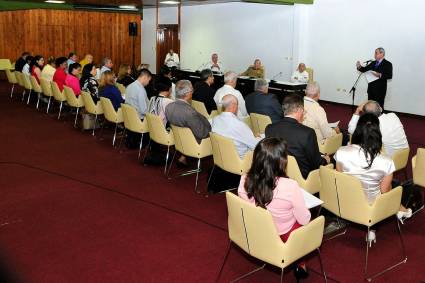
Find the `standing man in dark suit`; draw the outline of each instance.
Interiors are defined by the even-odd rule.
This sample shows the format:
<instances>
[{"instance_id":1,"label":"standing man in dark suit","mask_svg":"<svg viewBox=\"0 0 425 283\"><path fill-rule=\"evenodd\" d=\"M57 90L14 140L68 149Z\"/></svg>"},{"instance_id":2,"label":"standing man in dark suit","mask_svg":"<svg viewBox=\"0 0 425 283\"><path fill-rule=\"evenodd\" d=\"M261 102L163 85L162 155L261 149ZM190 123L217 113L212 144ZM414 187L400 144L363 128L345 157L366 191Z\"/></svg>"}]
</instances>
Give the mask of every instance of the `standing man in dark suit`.
<instances>
[{"instance_id":1,"label":"standing man in dark suit","mask_svg":"<svg viewBox=\"0 0 425 283\"><path fill-rule=\"evenodd\" d=\"M304 113L304 102L303 98L295 94L291 94L286 96L283 102L283 110L285 117L279 122L268 125L265 130L266 137L274 137L283 138L288 143L288 153L295 158L302 174L303 178L307 178L310 172L320 167L320 165L327 165L330 161L329 156L321 157L318 146L317 138L314 130L302 124Z\"/></svg>"},{"instance_id":2,"label":"standing man in dark suit","mask_svg":"<svg viewBox=\"0 0 425 283\"><path fill-rule=\"evenodd\" d=\"M378 78L378 79L369 83L367 92L368 94L368 100L373 100L378 102L383 109L387 88L387 80L392 79L393 74L393 70L392 63L385 59L385 52L384 48L380 47L375 50L375 56L374 54L375 61L370 62L369 64L364 67L363 68L358 60L357 63L357 69L361 72L372 71L372 74Z\"/></svg>"}]
</instances>

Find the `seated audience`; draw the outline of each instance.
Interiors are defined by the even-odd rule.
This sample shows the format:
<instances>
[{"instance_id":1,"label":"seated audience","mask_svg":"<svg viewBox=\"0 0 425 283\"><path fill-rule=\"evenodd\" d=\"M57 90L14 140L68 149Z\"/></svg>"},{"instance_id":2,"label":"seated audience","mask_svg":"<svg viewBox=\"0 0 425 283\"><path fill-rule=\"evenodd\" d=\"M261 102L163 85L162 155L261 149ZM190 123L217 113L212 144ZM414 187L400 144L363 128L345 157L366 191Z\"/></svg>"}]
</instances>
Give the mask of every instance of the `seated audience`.
<instances>
[{"instance_id":1,"label":"seated audience","mask_svg":"<svg viewBox=\"0 0 425 283\"><path fill-rule=\"evenodd\" d=\"M79 62L81 66L82 70L84 70L85 65L88 64L92 64L93 62L93 55L89 54L86 54L84 58L85 59L83 59Z\"/></svg>"},{"instance_id":2,"label":"seated audience","mask_svg":"<svg viewBox=\"0 0 425 283\"><path fill-rule=\"evenodd\" d=\"M149 103L147 95L145 88L149 83L152 77L151 72L146 69L142 69L139 73L138 78L126 88L126 103L135 107L139 115L139 118L143 120Z\"/></svg>"},{"instance_id":3,"label":"seated audience","mask_svg":"<svg viewBox=\"0 0 425 283\"><path fill-rule=\"evenodd\" d=\"M284 98L283 105L283 109L285 117L280 121L267 126L265 130L266 137L277 137L282 138L287 141L289 154L295 157L303 177L303 178L307 178L310 172L330 162L330 158L326 155L322 158L318 147L317 138L314 130L302 124L304 112L304 105L303 98L295 94L290 94Z\"/></svg>"},{"instance_id":4,"label":"seated audience","mask_svg":"<svg viewBox=\"0 0 425 283\"><path fill-rule=\"evenodd\" d=\"M68 57L67 64L69 66L71 66L71 64L77 63L78 59L78 55L75 53L74 52L70 52Z\"/></svg>"},{"instance_id":5,"label":"seated audience","mask_svg":"<svg viewBox=\"0 0 425 283\"><path fill-rule=\"evenodd\" d=\"M173 51L173 49L170 49L166 56L165 61L164 59L164 64L170 68L178 68L180 63L178 54Z\"/></svg>"},{"instance_id":6,"label":"seated audience","mask_svg":"<svg viewBox=\"0 0 425 283\"><path fill-rule=\"evenodd\" d=\"M22 70L22 73L27 75L31 75L31 63L34 59L35 58L31 56L27 56L26 58L26 62Z\"/></svg>"},{"instance_id":7,"label":"seated audience","mask_svg":"<svg viewBox=\"0 0 425 283\"><path fill-rule=\"evenodd\" d=\"M248 114L256 113L269 116L274 124L279 121L284 117L281 105L274 94L268 94L268 82L264 79L257 79L255 82L254 92L245 97L245 102Z\"/></svg>"},{"instance_id":8,"label":"seated audience","mask_svg":"<svg viewBox=\"0 0 425 283\"><path fill-rule=\"evenodd\" d=\"M65 83L66 77L67 76L65 70L67 67L67 58L65 57L58 57L55 62L56 70L53 77L53 81L57 84L60 91L63 91L63 87Z\"/></svg>"},{"instance_id":9,"label":"seated audience","mask_svg":"<svg viewBox=\"0 0 425 283\"><path fill-rule=\"evenodd\" d=\"M224 73L224 69L222 63L218 61L218 55L217 53L213 53L211 56L211 61L208 62L203 65L203 69L209 69L213 72L220 73Z\"/></svg>"},{"instance_id":10,"label":"seated audience","mask_svg":"<svg viewBox=\"0 0 425 283\"><path fill-rule=\"evenodd\" d=\"M214 98L214 100L218 107L221 107L221 101L224 96L228 94L231 94L235 96L238 100L238 115L237 113L238 118L244 118L248 116L248 114L245 105L245 101L240 91L239 91L235 89L237 83L237 79L238 75L234 72L230 71L224 74L224 84L221 88L216 91Z\"/></svg>"},{"instance_id":11,"label":"seated audience","mask_svg":"<svg viewBox=\"0 0 425 283\"><path fill-rule=\"evenodd\" d=\"M107 57L103 58L102 62L102 66L100 70L99 76L103 74L106 71L112 71L113 63L111 58Z\"/></svg>"},{"instance_id":12,"label":"seated audience","mask_svg":"<svg viewBox=\"0 0 425 283\"><path fill-rule=\"evenodd\" d=\"M254 78L264 78L265 75L264 68L261 63L260 59L255 59L254 64L254 65L249 66L247 70L242 73L241 72L241 76L246 76Z\"/></svg>"},{"instance_id":13,"label":"seated audience","mask_svg":"<svg viewBox=\"0 0 425 283\"><path fill-rule=\"evenodd\" d=\"M377 116L379 120L380 124L380 129L382 136L382 140L385 152L388 156L392 157L395 151L409 147L408 141L405 133L404 128L400 120L395 113L383 113L383 110L377 101L370 100L358 106L349 123L348 128L349 133L353 134L356 128L358 120L362 114L367 113L371 113Z\"/></svg>"},{"instance_id":14,"label":"seated audience","mask_svg":"<svg viewBox=\"0 0 425 283\"><path fill-rule=\"evenodd\" d=\"M165 78L163 77L170 79L172 83L172 87L170 97L173 100L175 100L175 83L172 81L174 80L173 75L171 70L172 69L165 65L164 65L160 67L159 78Z\"/></svg>"},{"instance_id":15,"label":"seated audience","mask_svg":"<svg viewBox=\"0 0 425 283\"><path fill-rule=\"evenodd\" d=\"M306 71L306 67L304 63L300 63L298 66L298 67L294 72L291 77L291 81L293 82L302 83L308 83L309 79L309 73Z\"/></svg>"},{"instance_id":16,"label":"seated audience","mask_svg":"<svg viewBox=\"0 0 425 283\"><path fill-rule=\"evenodd\" d=\"M172 84L170 79L164 77L156 80L154 86L158 93L158 95L152 97L149 103L148 112L157 115L162 119L163 123L167 129L167 120L165 114L165 110L168 105L174 101L169 98L171 93L171 88Z\"/></svg>"},{"instance_id":17,"label":"seated audience","mask_svg":"<svg viewBox=\"0 0 425 283\"><path fill-rule=\"evenodd\" d=\"M56 59L52 56L51 56L47 59L47 63L43 68L41 73L41 77L49 82L53 80L53 77L56 70L55 65L55 61Z\"/></svg>"},{"instance_id":18,"label":"seated audience","mask_svg":"<svg viewBox=\"0 0 425 283\"><path fill-rule=\"evenodd\" d=\"M70 65L68 69L68 73L65 80L65 85L73 89L75 96L77 97L80 95L81 91L79 79L78 77L81 72L81 67L79 63L74 63Z\"/></svg>"},{"instance_id":19,"label":"seated audience","mask_svg":"<svg viewBox=\"0 0 425 283\"><path fill-rule=\"evenodd\" d=\"M389 157L381 154L382 142L382 138L380 130L380 122L377 116L371 113L366 113L359 118L356 128L352 136L351 145L341 147L336 153L334 157L336 161L336 170L357 177L362 184L366 198L371 205L379 195L390 191L395 167L393 160ZM402 205L397 215L400 218L410 218L412 214L412 209L407 209ZM369 237L373 240L376 238L374 230Z\"/></svg>"},{"instance_id":20,"label":"seated audience","mask_svg":"<svg viewBox=\"0 0 425 283\"><path fill-rule=\"evenodd\" d=\"M214 82L214 77L212 72L209 68L201 71L200 75L201 81L195 84L194 89L192 100L197 100L195 101L203 102L209 115L213 110L217 110L217 105L214 100L215 90L211 86Z\"/></svg>"},{"instance_id":21,"label":"seated audience","mask_svg":"<svg viewBox=\"0 0 425 283\"><path fill-rule=\"evenodd\" d=\"M36 55L33 59L30 65L31 74L37 81L40 84L41 73L44 65L44 60L43 56L39 55Z\"/></svg>"},{"instance_id":22,"label":"seated audience","mask_svg":"<svg viewBox=\"0 0 425 283\"><path fill-rule=\"evenodd\" d=\"M283 242L286 242L293 231L309 223L311 218L310 212L306 205L302 190L296 181L287 178L285 171L287 164L287 148L286 144L282 139L276 138L268 138L261 141L254 150L253 163L250 169L246 175L242 176L238 189L238 195L243 199L256 206L264 208L270 212L278 234ZM294 270L294 274L298 283L300 278L306 278L308 274L304 263L298 263Z\"/></svg>"},{"instance_id":23,"label":"seated audience","mask_svg":"<svg viewBox=\"0 0 425 283\"><path fill-rule=\"evenodd\" d=\"M104 97L110 99L115 110L116 112L121 106L121 104L125 102L119 90L115 85L115 81L114 74L110 71L105 71L101 76L101 78L99 84L99 95L100 97Z\"/></svg>"},{"instance_id":24,"label":"seated audience","mask_svg":"<svg viewBox=\"0 0 425 283\"><path fill-rule=\"evenodd\" d=\"M135 80L132 76L132 70L130 65L128 64L121 64L119 70L117 79L117 83L119 83L126 87L135 81Z\"/></svg>"},{"instance_id":25,"label":"seated audience","mask_svg":"<svg viewBox=\"0 0 425 283\"><path fill-rule=\"evenodd\" d=\"M18 58L15 63L15 71L17 71L22 72L23 68L27 62L26 58L31 55L30 54L29 52L23 52L21 56L21 57Z\"/></svg>"},{"instance_id":26,"label":"seated audience","mask_svg":"<svg viewBox=\"0 0 425 283\"><path fill-rule=\"evenodd\" d=\"M225 137L232 139L238 152L241 159L243 159L245 155L249 150L253 150L261 138L256 138L251 130L246 123L237 118L236 114L238 110L238 100L233 95L229 94L224 96L222 100L223 112L212 120L212 131Z\"/></svg>"},{"instance_id":27,"label":"seated audience","mask_svg":"<svg viewBox=\"0 0 425 283\"><path fill-rule=\"evenodd\" d=\"M318 102L320 98L320 88L319 83L313 82L308 84L305 91L306 95L304 98L304 107L305 111L303 124L315 130L318 142L323 143L326 139L331 137L341 132L338 127L334 128L334 129L330 127L328 122L326 113L324 109Z\"/></svg>"},{"instance_id":28,"label":"seated audience","mask_svg":"<svg viewBox=\"0 0 425 283\"><path fill-rule=\"evenodd\" d=\"M97 69L95 65L91 63L87 63L84 67L82 72L82 76L80 80L80 84L81 90L90 93L95 103L99 100L99 84L97 80L96 79Z\"/></svg>"}]
</instances>

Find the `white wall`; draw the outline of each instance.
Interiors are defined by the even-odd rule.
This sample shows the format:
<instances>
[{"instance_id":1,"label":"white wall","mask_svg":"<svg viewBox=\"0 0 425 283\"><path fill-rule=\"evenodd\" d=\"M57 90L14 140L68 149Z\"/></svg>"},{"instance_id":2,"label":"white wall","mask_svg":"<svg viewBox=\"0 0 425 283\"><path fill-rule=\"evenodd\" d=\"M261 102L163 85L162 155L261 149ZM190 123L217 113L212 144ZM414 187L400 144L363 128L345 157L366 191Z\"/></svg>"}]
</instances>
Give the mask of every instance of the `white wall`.
<instances>
[{"instance_id":1,"label":"white wall","mask_svg":"<svg viewBox=\"0 0 425 283\"><path fill-rule=\"evenodd\" d=\"M385 105L386 109L414 114L425 115L425 95L424 91L425 63L425 21L422 14L425 9L425 1L421 0L400 1L394 0L316 0L314 5L304 5L299 7L295 13L303 14L297 20L308 22L306 33L308 40L305 56L305 61L314 68L315 78L321 85L322 99L332 101L351 104L351 98L347 95L356 78L355 62L359 60L364 61L373 58L374 49L382 45L386 50L386 58L393 63L393 79L389 82ZM362 78L356 92L356 104L366 99L367 82Z\"/></svg>"},{"instance_id":2,"label":"white wall","mask_svg":"<svg viewBox=\"0 0 425 283\"><path fill-rule=\"evenodd\" d=\"M246 3L226 3L196 6L183 6L181 14L181 68L197 69L211 58L212 53L217 52L220 60L226 70L233 70L237 72L243 72L257 58L261 59L266 71L266 77L272 77L280 72L284 74L276 79L288 78L292 68L293 28L293 6L256 4Z\"/></svg>"}]
</instances>

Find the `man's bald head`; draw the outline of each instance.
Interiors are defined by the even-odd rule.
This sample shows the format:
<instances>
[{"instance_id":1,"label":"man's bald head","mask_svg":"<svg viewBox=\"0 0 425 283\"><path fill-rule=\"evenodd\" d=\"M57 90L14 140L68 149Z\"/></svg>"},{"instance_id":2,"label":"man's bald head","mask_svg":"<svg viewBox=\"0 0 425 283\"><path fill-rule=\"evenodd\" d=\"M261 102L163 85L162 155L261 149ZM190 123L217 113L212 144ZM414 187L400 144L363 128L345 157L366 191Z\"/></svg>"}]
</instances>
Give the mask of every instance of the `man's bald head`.
<instances>
[{"instance_id":1,"label":"man's bald head","mask_svg":"<svg viewBox=\"0 0 425 283\"><path fill-rule=\"evenodd\" d=\"M230 112L236 115L237 114L238 106L238 102L237 98L233 95L232 94L228 94L223 97L221 102L223 109L224 112Z\"/></svg>"}]
</instances>

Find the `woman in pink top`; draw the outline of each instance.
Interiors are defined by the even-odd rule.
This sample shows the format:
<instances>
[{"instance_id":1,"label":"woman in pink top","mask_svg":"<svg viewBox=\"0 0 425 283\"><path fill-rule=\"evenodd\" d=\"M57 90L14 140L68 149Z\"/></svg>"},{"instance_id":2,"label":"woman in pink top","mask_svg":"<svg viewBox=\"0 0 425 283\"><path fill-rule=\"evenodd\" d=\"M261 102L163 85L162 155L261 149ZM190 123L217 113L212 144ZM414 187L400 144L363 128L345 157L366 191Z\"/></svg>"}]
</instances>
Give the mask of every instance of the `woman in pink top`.
<instances>
[{"instance_id":1,"label":"woman in pink top","mask_svg":"<svg viewBox=\"0 0 425 283\"><path fill-rule=\"evenodd\" d=\"M74 63L69 66L69 70L65 80L65 85L73 89L74 93L76 96L77 97L80 95L81 91L80 84L78 76L80 74L81 70L81 65L78 63Z\"/></svg>"},{"instance_id":2,"label":"woman in pink top","mask_svg":"<svg viewBox=\"0 0 425 283\"><path fill-rule=\"evenodd\" d=\"M305 203L301 189L296 181L287 178L285 171L287 164L287 147L286 142L279 138L267 138L259 142L254 151L253 162L251 167L247 175L242 176L238 191L238 195L242 198L260 207L267 209L271 214L278 233L285 243L291 232L300 227L309 223L311 215ZM304 278L308 275L304 266L298 266L295 273L297 278Z\"/></svg>"}]
</instances>

